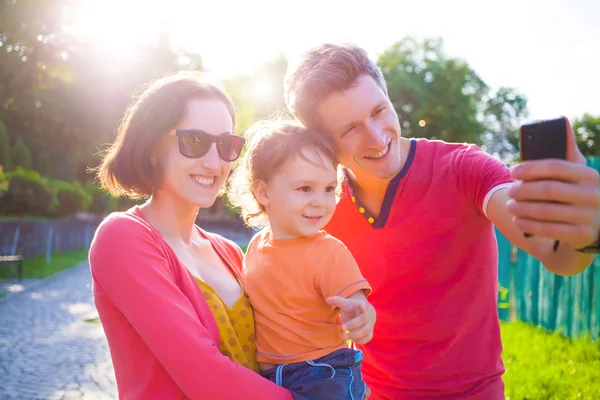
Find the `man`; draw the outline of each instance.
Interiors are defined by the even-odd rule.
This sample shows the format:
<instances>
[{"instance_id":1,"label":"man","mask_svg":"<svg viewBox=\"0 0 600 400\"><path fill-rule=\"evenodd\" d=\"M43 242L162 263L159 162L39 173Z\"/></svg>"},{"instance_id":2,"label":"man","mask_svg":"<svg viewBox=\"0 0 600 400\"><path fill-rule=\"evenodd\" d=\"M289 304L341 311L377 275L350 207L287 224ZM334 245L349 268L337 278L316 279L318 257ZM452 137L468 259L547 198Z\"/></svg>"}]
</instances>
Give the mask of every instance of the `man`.
<instances>
[{"instance_id":1,"label":"man","mask_svg":"<svg viewBox=\"0 0 600 400\"><path fill-rule=\"evenodd\" d=\"M370 299L377 311L377 322L372 341L361 348L365 354L363 369L365 379L373 392L371 399L411 400L416 399L504 399L502 351L497 310L497 250L494 225L515 245L542 261L548 270L561 275L574 275L590 265L596 252L600 225L598 173L585 165L585 160L577 147L573 131L568 123L568 159L525 162L510 170L503 164L472 145L402 138L398 117L389 99L382 73L362 49L352 45L327 44L309 51L288 69L285 80L285 97L288 108L297 119L331 136L338 147L338 156L347 173L342 196L332 220L326 229L344 242L352 252L373 289ZM561 240L557 252L553 250L555 240Z\"/></svg>"}]
</instances>

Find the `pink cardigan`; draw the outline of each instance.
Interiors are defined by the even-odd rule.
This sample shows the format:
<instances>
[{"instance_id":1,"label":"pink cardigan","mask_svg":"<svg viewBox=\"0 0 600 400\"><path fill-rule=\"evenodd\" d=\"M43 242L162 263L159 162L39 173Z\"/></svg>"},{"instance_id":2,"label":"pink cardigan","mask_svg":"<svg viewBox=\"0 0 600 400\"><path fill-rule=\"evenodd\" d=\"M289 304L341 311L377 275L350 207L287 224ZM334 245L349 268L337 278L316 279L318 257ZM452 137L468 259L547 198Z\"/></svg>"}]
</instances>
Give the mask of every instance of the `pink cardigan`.
<instances>
[{"instance_id":1,"label":"pink cardigan","mask_svg":"<svg viewBox=\"0 0 600 400\"><path fill-rule=\"evenodd\" d=\"M94 300L108 341L115 370L120 399L252 399L291 400L291 393L263 378L254 372L231 361L218 351L219 334L213 315L192 275L183 267L172 250L153 227L145 221L139 208L135 208L125 213L113 213L102 222L96 233L90 249L89 258L93 281ZM201 231L211 242L216 251L239 278L243 255L236 245L220 236Z\"/></svg>"}]
</instances>

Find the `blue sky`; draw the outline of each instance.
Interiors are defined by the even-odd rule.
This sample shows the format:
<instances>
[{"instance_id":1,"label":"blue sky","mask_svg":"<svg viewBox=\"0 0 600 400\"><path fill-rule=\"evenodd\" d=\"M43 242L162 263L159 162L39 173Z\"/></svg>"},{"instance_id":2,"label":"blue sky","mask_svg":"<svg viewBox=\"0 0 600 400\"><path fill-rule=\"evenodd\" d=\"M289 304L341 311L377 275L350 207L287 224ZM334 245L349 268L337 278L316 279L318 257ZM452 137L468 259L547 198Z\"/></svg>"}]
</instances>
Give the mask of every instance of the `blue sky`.
<instances>
[{"instance_id":1,"label":"blue sky","mask_svg":"<svg viewBox=\"0 0 600 400\"><path fill-rule=\"evenodd\" d=\"M87 1L90 21L81 20L84 28L107 40L105 20L111 18L114 37L121 35L115 10L130 23L122 24L133 41L150 36L161 20L168 24L175 46L201 54L205 65L222 78L250 72L261 64L282 55L290 57L319 42L335 40L353 41L367 49L374 57L390 45L408 35L443 38L445 52L451 56L465 59L490 87L508 86L515 87L528 98L531 119L548 118L563 114L571 118L579 116L586 112L599 115L600 109L600 1L594 0L514 0L494 1L456 0L452 1L434 0L362 0L311 0L297 1L269 0L202 2L187 0L154 1L130 0L100 2ZM145 18L128 19L128 15L139 10L140 6L144 8Z\"/></svg>"}]
</instances>

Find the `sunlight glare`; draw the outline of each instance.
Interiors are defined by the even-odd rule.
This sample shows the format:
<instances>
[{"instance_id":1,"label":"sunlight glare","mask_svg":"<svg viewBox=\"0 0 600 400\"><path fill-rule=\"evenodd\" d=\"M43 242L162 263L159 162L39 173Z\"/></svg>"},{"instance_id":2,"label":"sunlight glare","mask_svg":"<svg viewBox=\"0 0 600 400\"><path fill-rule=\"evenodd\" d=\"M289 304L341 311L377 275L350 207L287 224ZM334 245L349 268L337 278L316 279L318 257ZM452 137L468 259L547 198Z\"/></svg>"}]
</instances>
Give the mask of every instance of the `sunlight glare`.
<instances>
[{"instance_id":1,"label":"sunlight glare","mask_svg":"<svg viewBox=\"0 0 600 400\"><path fill-rule=\"evenodd\" d=\"M258 81L253 84L253 94L256 99L261 100L268 100L272 96L273 92L273 88L270 82L262 80L263 81Z\"/></svg>"},{"instance_id":2,"label":"sunlight glare","mask_svg":"<svg viewBox=\"0 0 600 400\"><path fill-rule=\"evenodd\" d=\"M129 58L134 54L137 47L142 44L155 40L163 22L157 1L128 0L130 1L107 0L103 1L81 0L72 8L67 10L67 29L84 41L88 41L89 43L105 50L117 58Z\"/></svg>"}]
</instances>

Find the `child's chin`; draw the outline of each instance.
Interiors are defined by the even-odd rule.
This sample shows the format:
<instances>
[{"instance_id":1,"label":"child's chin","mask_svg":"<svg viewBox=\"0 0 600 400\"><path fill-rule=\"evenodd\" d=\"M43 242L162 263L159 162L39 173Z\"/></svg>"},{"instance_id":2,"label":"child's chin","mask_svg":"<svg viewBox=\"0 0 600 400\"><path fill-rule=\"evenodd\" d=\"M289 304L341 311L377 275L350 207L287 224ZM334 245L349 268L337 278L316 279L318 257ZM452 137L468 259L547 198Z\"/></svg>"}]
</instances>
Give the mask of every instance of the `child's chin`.
<instances>
[{"instance_id":1,"label":"child's chin","mask_svg":"<svg viewBox=\"0 0 600 400\"><path fill-rule=\"evenodd\" d=\"M314 236L315 235L319 232L321 228L316 228L316 227L314 228L308 228L304 230L303 235L303 236L308 237Z\"/></svg>"}]
</instances>

